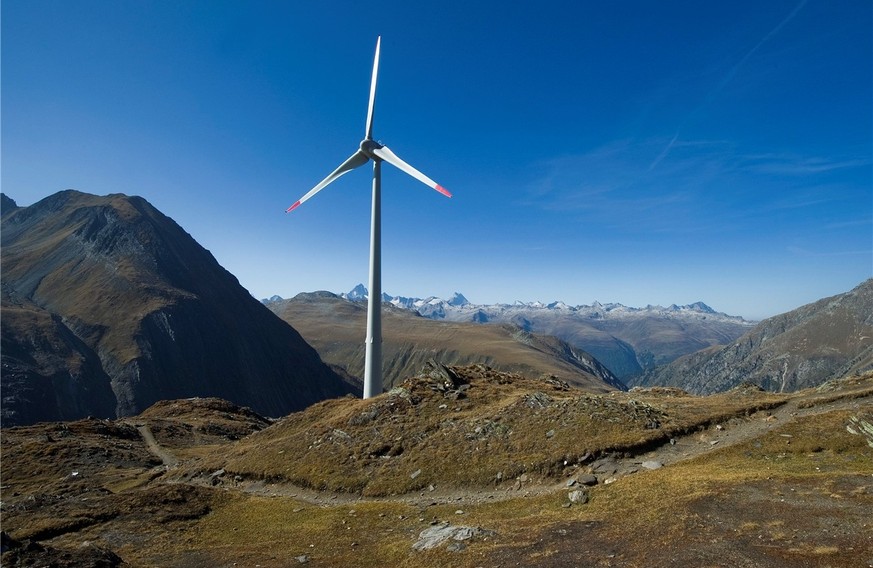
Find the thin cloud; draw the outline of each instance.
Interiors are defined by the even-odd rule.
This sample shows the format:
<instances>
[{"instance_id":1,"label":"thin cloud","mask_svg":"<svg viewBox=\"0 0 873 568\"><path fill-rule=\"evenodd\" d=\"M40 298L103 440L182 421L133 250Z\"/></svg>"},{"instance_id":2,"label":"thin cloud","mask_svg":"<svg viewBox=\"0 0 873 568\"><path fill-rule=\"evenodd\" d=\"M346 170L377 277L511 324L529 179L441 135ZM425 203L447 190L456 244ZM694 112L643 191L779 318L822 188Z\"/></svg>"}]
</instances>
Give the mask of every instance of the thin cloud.
<instances>
[{"instance_id":1,"label":"thin cloud","mask_svg":"<svg viewBox=\"0 0 873 568\"><path fill-rule=\"evenodd\" d=\"M709 92L704 101L690 112L681 122L670 142L663 149L649 166L649 170L654 169L669 155L686 124L696 115L710 104L720 92L722 92L733 79L744 65L765 43L778 34L781 29L790 22L805 5L808 0L801 0L789 14L773 28L738 61L722 78L713 90Z\"/></svg>"},{"instance_id":2,"label":"thin cloud","mask_svg":"<svg viewBox=\"0 0 873 568\"><path fill-rule=\"evenodd\" d=\"M742 57L738 63L731 68L709 97L712 98L727 86L747 60L753 56L762 46L779 32L787 23L791 21L804 6L808 0L801 0L795 8L780 22L773 28L751 49Z\"/></svg>"},{"instance_id":3,"label":"thin cloud","mask_svg":"<svg viewBox=\"0 0 873 568\"><path fill-rule=\"evenodd\" d=\"M667 145L650 164L646 171L652 171L668 154L673 147L677 140L679 135L679 131L678 129L673 137Z\"/></svg>"},{"instance_id":4,"label":"thin cloud","mask_svg":"<svg viewBox=\"0 0 873 568\"><path fill-rule=\"evenodd\" d=\"M761 173L788 176L804 176L857 167L869 167L873 162L870 158L839 158L817 157L799 157L790 155L768 154L747 156L748 168Z\"/></svg>"},{"instance_id":5,"label":"thin cloud","mask_svg":"<svg viewBox=\"0 0 873 568\"><path fill-rule=\"evenodd\" d=\"M826 229L843 229L861 226L866 226L873 225L873 219L869 218L865 218L867 219L854 220L839 222L827 223L822 226Z\"/></svg>"},{"instance_id":6,"label":"thin cloud","mask_svg":"<svg viewBox=\"0 0 873 568\"><path fill-rule=\"evenodd\" d=\"M531 183L526 204L548 212L581 215L580 219L607 227L634 231L643 230L657 232L685 232L708 225L701 220L705 218L711 196L704 190L725 174L727 161L722 145L709 142L675 144L683 149L668 166L652 172L646 159L659 142L620 140L580 155L560 157L538 164L543 173L539 180Z\"/></svg>"},{"instance_id":7,"label":"thin cloud","mask_svg":"<svg viewBox=\"0 0 873 568\"><path fill-rule=\"evenodd\" d=\"M869 255L873 254L873 249L859 250L835 251L813 251L799 247L791 246L785 248L788 252L797 256L822 258L827 257L839 257L850 256Z\"/></svg>"},{"instance_id":8,"label":"thin cloud","mask_svg":"<svg viewBox=\"0 0 873 568\"><path fill-rule=\"evenodd\" d=\"M759 219L775 211L798 211L847 199L854 194L836 190L834 184L825 177L831 171L869 165L871 160L851 157L802 156L776 153L764 154L741 153L725 141L701 140L684 141L673 139L671 143L672 153L670 160L653 169L647 158L662 141L654 140L620 140L576 156L563 156L537 164L542 176L529 185L524 204L557 215L570 215L579 221L619 230L683 234L703 228L716 232L737 232L750 219Z\"/></svg>"}]
</instances>

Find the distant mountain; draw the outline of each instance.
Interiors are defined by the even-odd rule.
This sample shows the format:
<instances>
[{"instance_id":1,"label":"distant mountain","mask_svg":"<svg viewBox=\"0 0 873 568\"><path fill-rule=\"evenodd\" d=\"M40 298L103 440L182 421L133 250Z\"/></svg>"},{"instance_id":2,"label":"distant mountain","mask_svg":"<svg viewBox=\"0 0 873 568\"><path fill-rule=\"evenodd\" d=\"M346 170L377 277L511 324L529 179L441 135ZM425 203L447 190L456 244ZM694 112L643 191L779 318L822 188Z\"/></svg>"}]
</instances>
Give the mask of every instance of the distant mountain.
<instances>
[{"instance_id":1,"label":"distant mountain","mask_svg":"<svg viewBox=\"0 0 873 568\"><path fill-rule=\"evenodd\" d=\"M389 388L418 373L430 358L447 365L483 364L508 372L518 372L536 377L545 374L596 392L618 389L626 390L625 385L589 354L555 338L532 333L510 324L490 326L483 326L468 322L433 321L408 310L383 304L383 387ZM304 338L317 349L324 361L353 376L363 377L366 305L328 292L302 293L289 300L267 301L266 306L302 333Z\"/></svg>"},{"instance_id":2,"label":"distant mountain","mask_svg":"<svg viewBox=\"0 0 873 568\"><path fill-rule=\"evenodd\" d=\"M433 296L424 299L383 295L383 301L396 307L412 311L430 319L455 322L504 323L516 325L527 331L554 336L579 349L586 351L607 367L620 379L625 381L659 365L668 363L681 356L714 346L728 344L750 329L755 324L740 317L717 312L702 302L681 306L634 308L615 303L572 306L560 301L550 303L518 301L512 304L479 305L471 303L457 291L449 301ZM360 284L343 297L356 301L367 297L366 288Z\"/></svg>"},{"instance_id":3,"label":"distant mountain","mask_svg":"<svg viewBox=\"0 0 873 568\"><path fill-rule=\"evenodd\" d=\"M136 414L162 398L222 397L266 415L281 415L351 391L351 387L321 362L316 352L296 332L253 298L215 259L178 225L141 198L117 194L101 197L68 190L51 196L31 206L21 208L5 195L2 199L2 309L0 332L2 340L2 418L4 426L47 420L69 420L87 416L118 417Z\"/></svg>"},{"instance_id":4,"label":"distant mountain","mask_svg":"<svg viewBox=\"0 0 873 568\"><path fill-rule=\"evenodd\" d=\"M816 386L828 380L873 368L873 278L848 292L813 303L763 321L750 331L727 346L705 350L679 359L666 366L650 372L633 383L644 386L659 385L677 386L694 393L705 394L727 390L742 382L753 382L768 390L782 392Z\"/></svg>"},{"instance_id":5,"label":"distant mountain","mask_svg":"<svg viewBox=\"0 0 873 568\"><path fill-rule=\"evenodd\" d=\"M345 295L348 300L355 301L362 301L368 299L368 292L366 287L362 284L357 284L349 293Z\"/></svg>"}]
</instances>

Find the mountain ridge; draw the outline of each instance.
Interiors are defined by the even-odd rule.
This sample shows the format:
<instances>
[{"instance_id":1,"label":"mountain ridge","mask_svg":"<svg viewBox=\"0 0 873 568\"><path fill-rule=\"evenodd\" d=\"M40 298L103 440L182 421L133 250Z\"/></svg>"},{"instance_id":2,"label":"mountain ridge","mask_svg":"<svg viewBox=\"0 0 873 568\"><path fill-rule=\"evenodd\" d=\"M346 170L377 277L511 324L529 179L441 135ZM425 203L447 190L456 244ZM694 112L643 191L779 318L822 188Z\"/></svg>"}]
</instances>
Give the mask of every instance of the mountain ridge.
<instances>
[{"instance_id":1,"label":"mountain ridge","mask_svg":"<svg viewBox=\"0 0 873 568\"><path fill-rule=\"evenodd\" d=\"M458 291L448 301L432 295L425 298L383 295L383 304L406 310L436 321L509 324L516 325L526 331L556 337L574 347L589 353L625 383L648 370L699 350L729 343L750 329L755 324L738 316L732 316L718 312L701 301L686 305L630 307L614 303L571 306L561 301L545 303L539 301L484 305L471 303ZM349 292L338 295L355 303L367 300L367 289L359 283Z\"/></svg>"},{"instance_id":2,"label":"mountain ridge","mask_svg":"<svg viewBox=\"0 0 873 568\"><path fill-rule=\"evenodd\" d=\"M117 417L135 414L159 399L215 395L249 406L266 415L280 415L326 398L352 392L352 388L322 363L317 354L298 333L255 300L214 257L177 224L140 197L117 194L99 196L66 189L27 207L12 207L12 199L3 199L2 232L2 305L3 425L30 423L37 420L76 419L84 416Z\"/></svg>"},{"instance_id":3,"label":"mountain ridge","mask_svg":"<svg viewBox=\"0 0 873 568\"><path fill-rule=\"evenodd\" d=\"M538 375L545 374L596 392L614 389L626 390L626 386L591 355L556 338L530 332L511 324L482 327L471 322L454 322L429 320L412 311L385 304L382 308L383 387L388 389L417 372L432 359L443 364L483 364L509 371ZM353 376L361 377L363 373L366 306L360 301L352 301L330 292L320 291L299 294L292 299L267 302L267 307L295 328L319 351L323 360Z\"/></svg>"},{"instance_id":4,"label":"mountain ridge","mask_svg":"<svg viewBox=\"0 0 873 568\"><path fill-rule=\"evenodd\" d=\"M751 320L717 311L701 300L685 305L672 304L667 307L649 304L643 307L633 307L618 303L602 303L596 300L591 304L570 305L560 300L549 302L517 300L511 303L473 304L461 293L456 291L448 300L436 296L412 297L382 293L383 303L388 303L400 308L416 310L422 315L434 319L447 319L451 321L465 321L470 311L481 310L495 311L516 308L523 308L549 310L563 310L582 313L594 318L607 314L614 316L642 313L662 313L687 315L693 317L715 317L726 321L741 322L751 326L758 321ZM363 284L358 284L350 292L336 294L352 301L363 301L368 299L368 290ZM427 306L450 306L456 310L447 312ZM284 299L280 296L273 296L268 300Z\"/></svg>"},{"instance_id":5,"label":"mountain ridge","mask_svg":"<svg viewBox=\"0 0 873 568\"><path fill-rule=\"evenodd\" d=\"M837 377L873 368L873 279L868 279L848 292L825 298L763 321L735 341L723 347L715 347L688 355L647 373L632 383L641 386L677 386L700 395L728 389L744 381L751 381L766 389L781 392L815 386Z\"/></svg>"}]
</instances>

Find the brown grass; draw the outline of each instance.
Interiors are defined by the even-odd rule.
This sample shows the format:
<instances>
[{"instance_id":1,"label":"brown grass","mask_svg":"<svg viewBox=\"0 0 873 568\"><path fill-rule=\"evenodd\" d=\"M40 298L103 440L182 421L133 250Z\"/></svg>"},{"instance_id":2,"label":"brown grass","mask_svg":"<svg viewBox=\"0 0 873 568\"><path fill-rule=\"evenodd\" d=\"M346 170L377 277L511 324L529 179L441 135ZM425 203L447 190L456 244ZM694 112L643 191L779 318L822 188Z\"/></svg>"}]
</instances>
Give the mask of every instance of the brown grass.
<instances>
[{"instance_id":1,"label":"brown grass","mask_svg":"<svg viewBox=\"0 0 873 568\"><path fill-rule=\"evenodd\" d=\"M227 452L215 455L197 466L202 473L221 468L241 477L293 483L305 487L378 496L407 493L431 487L494 487L527 473L540 479L559 478L565 470L609 452L636 454L682 434L722 421L780 405L787 397L762 393L739 395L732 393L704 399L697 397L663 397L642 392L596 395L477 366L456 369L471 382L466 397L455 400L434 389L434 381L424 376L406 381L403 387L371 400L346 399L317 404L241 441Z\"/></svg>"},{"instance_id":2,"label":"brown grass","mask_svg":"<svg viewBox=\"0 0 873 568\"><path fill-rule=\"evenodd\" d=\"M826 533L814 533L806 517L829 523L846 522L846 532L861 528L871 495L845 484L843 479L862 479L873 474L873 460L861 438L844 432L844 423L851 410L816 415L785 426L749 443L708 453L702 457L656 471L633 475L593 490L589 505L565 509L566 491L558 491L537 496L482 503L446 504L423 507L408 501L368 501L324 507L282 498L255 497L237 501L197 523L197 541L206 549L250 559L264 566L278 566L294 556L305 554L318 564L355 566L494 566L503 565L562 566L583 552L603 563L613 555L620 566L651 566L651 551L667 550L685 560L685 565L708 565L703 559L719 554L721 545L735 548L723 558L754 558L759 566L780 566L807 562L816 567L818 557L834 559L833 549L838 548L843 555L835 566L850 566L864 553L857 546L861 533L855 533L855 548L848 551L844 540L834 540ZM485 527L498 533L494 538L471 542L463 553L452 553L442 549L414 554L410 546L433 520ZM860 504L842 514L839 509L818 509L814 499L854 501ZM745 506L761 496L772 496L772 509L762 510ZM793 434L793 458L783 457L785 433ZM807 453L825 432L826 445L812 456ZM794 499L793 509L781 509L777 506L780 499ZM561 539L563 533L586 536L581 540Z\"/></svg>"},{"instance_id":3,"label":"brown grass","mask_svg":"<svg viewBox=\"0 0 873 568\"><path fill-rule=\"evenodd\" d=\"M540 566L695 566L750 565L772 568L784 566L859 566L870 559L869 512L873 505L873 454L864 437L845 430L852 417L872 411L870 398L852 398L859 385L843 390L845 397L790 415L809 394L779 396L741 391L703 398L656 391L594 396L515 376L483 372L472 381L467 399L452 400L431 389L432 383L423 379L409 383L406 391L368 401L348 399L323 403L243 439L218 445L218 454L142 485L147 467L124 469L131 486L116 478L115 493L106 492L102 462L97 461L79 481L51 482L53 476L75 464L87 466L89 457L73 452L77 438L86 445L121 439L93 421L69 425L68 450L53 455L62 462L42 470L42 483L26 486L22 481L37 465L10 465L9 448L18 445L14 460L26 462L30 453L41 456L45 426L3 430L3 527L15 537L42 536L61 550L75 549L87 540L113 549L133 566L260 565L264 568L296 565L295 557L306 555L314 566ZM531 470L527 459L549 464L570 448L617 448L632 454L647 438L721 423L724 419L764 425L760 433L731 446L709 449L699 456L591 488L589 504L569 506L561 470ZM308 493L280 483L274 495L233 490L233 482L213 489L166 482L195 470L242 464L266 478L291 465L315 479L334 484L354 470L329 460L348 458L358 451L359 461L377 464L359 474L364 492L395 490L415 481L404 473L413 465L434 476L438 491L384 498ZM412 545L432 521L483 527L497 535L470 540L463 551L412 551ZM476 464L504 468L518 462L530 476L555 481L550 491L495 491L490 473L477 478ZM148 421L190 418L200 424L208 422L209 412L188 407L179 412L169 406L149 413ZM360 457L371 444L398 441L404 450L387 457ZM770 405L781 412L778 423L743 416ZM489 450L473 462L467 445L486 444ZM486 422L507 426L506 432L494 426L475 431ZM424 459L441 451L446 463ZM455 489L432 501L452 481ZM696 435L682 439L690 446Z\"/></svg>"}]
</instances>

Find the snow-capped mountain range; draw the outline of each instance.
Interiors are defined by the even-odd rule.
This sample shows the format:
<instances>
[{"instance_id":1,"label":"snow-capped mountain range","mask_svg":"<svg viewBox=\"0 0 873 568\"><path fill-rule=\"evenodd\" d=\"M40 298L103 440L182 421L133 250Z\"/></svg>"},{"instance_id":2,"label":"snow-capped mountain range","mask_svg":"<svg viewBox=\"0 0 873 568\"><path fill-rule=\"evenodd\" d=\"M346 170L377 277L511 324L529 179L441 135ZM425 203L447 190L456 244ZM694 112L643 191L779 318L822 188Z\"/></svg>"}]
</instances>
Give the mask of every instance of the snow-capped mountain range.
<instances>
[{"instance_id":1,"label":"snow-capped mountain range","mask_svg":"<svg viewBox=\"0 0 873 568\"><path fill-rule=\"evenodd\" d=\"M649 305L642 308L629 307L619 303L602 304L596 301L590 305L580 305L572 306L561 301L546 303L537 301L529 302L517 301L511 304L494 304L482 305L470 303L462 293L456 292L447 300L433 296L418 298L383 294L383 302L399 308L410 310L430 319L451 321L500 322L534 312L551 313L558 315L574 315L593 320L623 319L656 316L678 319L701 320L728 322L751 327L755 323L738 316L732 316L715 310L701 301L681 306L673 304L667 307ZM351 301L365 301L368 297L368 290L363 284L359 284L350 291L339 296Z\"/></svg>"},{"instance_id":2,"label":"snow-capped mountain range","mask_svg":"<svg viewBox=\"0 0 873 568\"><path fill-rule=\"evenodd\" d=\"M383 294L383 301L398 308L413 311L429 319L455 322L510 323L530 332L554 336L593 355L620 379L630 379L648 370L699 350L732 342L753 327L757 323L716 311L702 302L685 305L630 307L615 303L572 306L559 301L549 303L517 301L511 304L480 305L471 303L459 292L447 300L436 297L416 298ZM367 299L367 289L361 284L341 297L358 303Z\"/></svg>"},{"instance_id":3,"label":"snow-capped mountain range","mask_svg":"<svg viewBox=\"0 0 873 568\"><path fill-rule=\"evenodd\" d=\"M433 296L425 298L383 295L383 302L436 321L512 324L528 332L554 336L592 355L617 377L626 383L657 366L669 363L681 356L718 345L727 345L751 329L757 323L716 311L701 301L686 305L631 307L616 303L571 306L559 301L549 303L517 301L511 304L480 305L471 303L459 292L447 300ZM338 295L349 302L364 302L368 296L366 287L359 283L350 292ZM268 301L282 300L277 295Z\"/></svg>"}]
</instances>

